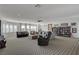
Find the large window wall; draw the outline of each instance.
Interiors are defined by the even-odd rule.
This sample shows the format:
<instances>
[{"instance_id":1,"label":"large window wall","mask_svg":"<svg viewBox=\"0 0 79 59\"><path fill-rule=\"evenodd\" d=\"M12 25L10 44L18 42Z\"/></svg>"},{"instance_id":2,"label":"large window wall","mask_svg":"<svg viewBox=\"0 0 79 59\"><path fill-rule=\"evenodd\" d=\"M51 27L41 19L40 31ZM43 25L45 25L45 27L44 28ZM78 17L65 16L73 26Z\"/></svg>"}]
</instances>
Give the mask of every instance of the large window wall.
<instances>
[{"instance_id":1,"label":"large window wall","mask_svg":"<svg viewBox=\"0 0 79 59\"><path fill-rule=\"evenodd\" d=\"M31 31L37 31L37 29L36 25L31 25Z\"/></svg>"},{"instance_id":2,"label":"large window wall","mask_svg":"<svg viewBox=\"0 0 79 59\"><path fill-rule=\"evenodd\" d=\"M16 32L17 30L17 25L9 23L2 23L2 33L4 34L5 33Z\"/></svg>"},{"instance_id":3,"label":"large window wall","mask_svg":"<svg viewBox=\"0 0 79 59\"><path fill-rule=\"evenodd\" d=\"M21 31L26 31L25 24L22 24L21 27Z\"/></svg>"},{"instance_id":4,"label":"large window wall","mask_svg":"<svg viewBox=\"0 0 79 59\"><path fill-rule=\"evenodd\" d=\"M18 30L17 25L14 25L14 32L17 32Z\"/></svg>"},{"instance_id":5,"label":"large window wall","mask_svg":"<svg viewBox=\"0 0 79 59\"><path fill-rule=\"evenodd\" d=\"M14 23L6 22L2 22L2 32L1 30L2 34L14 32L21 31L29 31L27 32L34 31L38 31L37 27L38 29L37 24L32 24L20 23ZM18 27L18 25L19 25L19 26Z\"/></svg>"},{"instance_id":6,"label":"large window wall","mask_svg":"<svg viewBox=\"0 0 79 59\"><path fill-rule=\"evenodd\" d=\"M39 31L37 29L37 25L35 24L21 24L21 31L26 31L30 32L31 31Z\"/></svg>"}]
</instances>

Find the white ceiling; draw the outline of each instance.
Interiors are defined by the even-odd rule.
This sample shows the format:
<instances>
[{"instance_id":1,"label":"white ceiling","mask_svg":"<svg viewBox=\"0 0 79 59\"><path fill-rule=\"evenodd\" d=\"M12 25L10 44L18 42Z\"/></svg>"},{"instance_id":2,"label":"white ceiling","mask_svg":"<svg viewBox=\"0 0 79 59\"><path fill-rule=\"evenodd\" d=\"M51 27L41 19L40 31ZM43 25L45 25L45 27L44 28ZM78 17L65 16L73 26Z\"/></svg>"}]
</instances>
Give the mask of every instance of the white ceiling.
<instances>
[{"instance_id":1,"label":"white ceiling","mask_svg":"<svg viewBox=\"0 0 79 59\"><path fill-rule=\"evenodd\" d=\"M61 21L59 19L63 18L70 17L74 16L79 15L79 5L77 4L41 4L39 9L37 6L36 8L34 4L0 4L0 17L3 18L14 20L23 21L34 22L38 22L36 21L40 18L42 20L44 21L42 22L48 22L57 21Z\"/></svg>"}]
</instances>

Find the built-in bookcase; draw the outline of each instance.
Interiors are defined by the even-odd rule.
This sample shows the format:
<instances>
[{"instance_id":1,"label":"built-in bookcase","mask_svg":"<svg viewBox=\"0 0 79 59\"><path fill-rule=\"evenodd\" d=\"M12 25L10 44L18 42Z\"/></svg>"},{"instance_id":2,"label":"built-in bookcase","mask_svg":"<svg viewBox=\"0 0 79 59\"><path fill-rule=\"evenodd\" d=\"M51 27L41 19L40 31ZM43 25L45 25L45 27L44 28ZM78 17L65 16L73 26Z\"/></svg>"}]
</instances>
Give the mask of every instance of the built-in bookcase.
<instances>
[{"instance_id":1,"label":"built-in bookcase","mask_svg":"<svg viewBox=\"0 0 79 59\"><path fill-rule=\"evenodd\" d=\"M65 27L55 27L53 28L53 32L58 36L60 36L71 37L71 27L69 26ZM55 31L56 31L56 32L55 33Z\"/></svg>"}]
</instances>

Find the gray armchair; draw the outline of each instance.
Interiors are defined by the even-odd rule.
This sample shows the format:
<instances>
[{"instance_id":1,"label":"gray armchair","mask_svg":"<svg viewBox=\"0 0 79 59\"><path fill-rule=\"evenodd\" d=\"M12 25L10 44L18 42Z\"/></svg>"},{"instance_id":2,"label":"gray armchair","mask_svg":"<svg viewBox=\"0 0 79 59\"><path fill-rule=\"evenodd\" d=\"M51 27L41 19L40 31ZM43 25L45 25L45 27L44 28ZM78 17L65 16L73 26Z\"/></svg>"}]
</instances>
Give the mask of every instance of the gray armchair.
<instances>
[{"instance_id":1,"label":"gray armchair","mask_svg":"<svg viewBox=\"0 0 79 59\"><path fill-rule=\"evenodd\" d=\"M0 48L2 48L6 47L6 41L4 37L5 36L0 36Z\"/></svg>"},{"instance_id":2,"label":"gray armchair","mask_svg":"<svg viewBox=\"0 0 79 59\"><path fill-rule=\"evenodd\" d=\"M38 45L43 46L47 46L49 42L51 36L51 32L47 32L46 34L45 31L43 35L40 35L39 36L38 41ZM42 32L40 33L42 34Z\"/></svg>"}]
</instances>

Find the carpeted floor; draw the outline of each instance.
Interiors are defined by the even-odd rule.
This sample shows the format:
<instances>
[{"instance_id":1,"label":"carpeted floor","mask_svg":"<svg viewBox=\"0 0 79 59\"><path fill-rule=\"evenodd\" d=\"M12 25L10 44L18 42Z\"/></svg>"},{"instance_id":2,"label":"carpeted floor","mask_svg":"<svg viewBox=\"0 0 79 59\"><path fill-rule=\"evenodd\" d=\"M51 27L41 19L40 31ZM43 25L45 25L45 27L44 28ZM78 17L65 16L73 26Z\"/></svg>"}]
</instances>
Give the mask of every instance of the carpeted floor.
<instances>
[{"instance_id":1,"label":"carpeted floor","mask_svg":"<svg viewBox=\"0 0 79 59\"><path fill-rule=\"evenodd\" d=\"M26 38L18 38L20 39L16 38L7 39L7 44L6 48L2 49L0 49L0 54L3 55L78 55L79 53L79 40L77 39L72 38L60 37L56 37L55 40L51 39L48 46L38 46L38 44L37 40L33 40L27 37L28 38L24 37Z\"/></svg>"}]
</instances>

